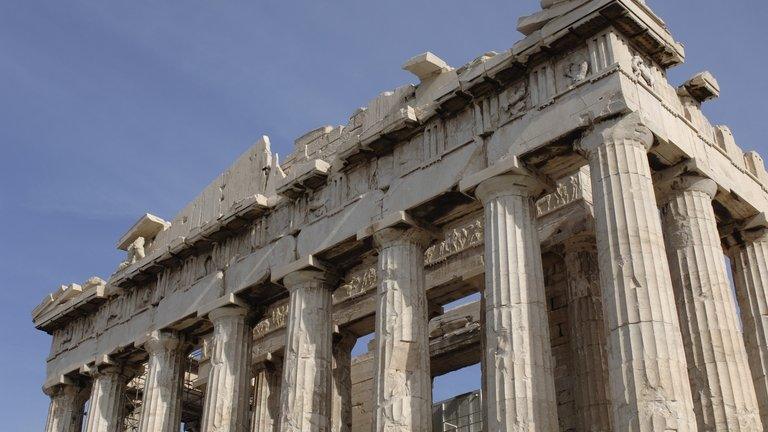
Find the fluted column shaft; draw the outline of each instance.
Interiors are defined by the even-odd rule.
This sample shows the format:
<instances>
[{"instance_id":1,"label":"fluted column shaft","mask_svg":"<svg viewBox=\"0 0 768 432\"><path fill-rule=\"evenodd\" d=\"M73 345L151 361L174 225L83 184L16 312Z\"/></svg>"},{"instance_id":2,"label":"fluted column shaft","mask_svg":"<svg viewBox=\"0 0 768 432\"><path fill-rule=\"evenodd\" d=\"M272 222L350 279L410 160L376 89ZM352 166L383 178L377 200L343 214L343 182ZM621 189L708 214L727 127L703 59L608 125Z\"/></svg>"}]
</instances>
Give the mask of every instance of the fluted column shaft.
<instances>
[{"instance_id":1,"label":"fluted column shaft","mask_svg":"<svg viewBox=\"0 0 768 432\"><path fill-rule=\"evenodd\" d=\"M593 432L607 432L612 430L610 393L609 395L607 354L604 317L598 267L597 247L594 233L580 233L564 242L564 257L567 275L568 314L572 333L570 338L573 355L575 382L574 386L575 408L578 430Z\"/></svg>"},{"instance_id":2,"label":"fluted column shaft","mask_svg":"<svg viewBox=\"0 0 768 432\"><path fill-rule=\"evenodd\" d=\"M251 432L277 432L279 428L280 398L282 378L282 362L273 362L267 361L257 366L254 374L255 380L255 384L253 400L253 416Z\"/></svg>"},{"instance_id":3,"label":"fluted column shaft","mask_svg":"<svg viewBox=\"0 0 768 432\"><path fill-rule=\"evenodd\" d=\"M213 324L212 347L209 376L207 385L201 425L202 432L246 432L249 427L249 411L250 363L252 332L246 318L248 311L244 308L228 306L213 310L207 315Z\"/></svg>"},{"instance_id":4,"label":"fluted column shaft","mask_svg":"<svg viewBox=\"0 0 768 432\"><path fill-rule=\"evenodd\" d=\"M333 358L332 408L331 421L331 430L334 432L351 432L352 418L352 391L351 368L352 350L357 339L354 335L343 330L340 334L334 335Z\"/></svg>"},{"instance_id":5,"label":"fluted column shaft","mask_svg":"<svg viewBox=\"0 0 768 432\"><path fill-rule=\"evenodd\" d=\"M718 187L712 180L693 176L676 178L661 199L665 242L688 367L688 372L699 431L762 431L754 388L750 384L750 373L743 341L738 325L735 304L731 294L724 262L724 257L712 203Z\"/></svg>"},{"instance_id":6,"label":"fluted column shaft","mask_svg":"<svg viewBox=\"0 0 768 432\"><path fill-rule=\"evenodd\" d=\"M89 409L87 419L86 432L122 432L126 401L125 396L125 390L129 377L121 367L109 366L94 372Z\"/></svg>"},{"instance_id":7,"label":"fluted column shaft","mask_svg":"<svg viewBox=\"0 0 768 432\"><path fill-rule=\"evenodd\" d=\"M558 429L549 325L540 249L533 198L538 188L536 180L527 175L506 175L489 179L477 186L476 195L483 201L485 220L485 290L484 294L485 336L485 388L486 430L502 432L537 431L553 431Z\"/></svg>"},{"instance_id":8,"label":"fluted column shaft","mask_svg":"<svg viewBox=\"0 0 768 432\"><path fill-rule=\"evenodd\" d=\"M431 413L432 407L428 323L428 308L425 289L424 268L424 253L430 240L427 233L417 228L405 229L387 228L374 233L374 240L378 249L378 300L375 319L376 333L374 356L374 432L431 432Z\"/></svg>"},{"instance_id":9,"label":"fluted column shaft","mask_svg":"<svg viewBox=\"0 0 768 432\"><path fill-rule=\"evenodd\" d=\"M742 233L743 242L729 251L731 259L737 298L741 313L744 341L753 383L755 389L761 418L764 429L768 429L768 228L755 231Z\"/></svg>"},{"instance_id":10,"label":"fluted column shaft","mask_svg":"<svg viewBox=\"0 0 768 432\"><path fill-rule=\"evenodd\" d=\"M608 355L609 375L613 413L613 427L618 431L696 431L696 425L681 333L675 308L673 291L647 153L653 142L653 135L641 122L636 113L601 126L580 144L588 156L591 174L601 286L610 351Z\"/></svg>"},{"instance_id":11,"label":"fluted column shaft","mask_svg":"<svg viewBox=\"0 0 768 432\"><path fill-rule=\"evenodd\" d=\"M143 396L139 432L178 432L181 419L183 382L187 356L182 337L175 332L154 332L144 346L149 355Z\"/></svg>"},{"instance_id":12,"label":"fluted column shaft","mask_svg":"<svg viewBox=\"0 0 768 432\"><path fill-rule=\"evenodd\" d=\"M330 430L332 371L332 335L333 331L332 310L332 296L333 282L325 272L307 270L291 273L284 278L284 284L290 293L286 337L281 400L281 412L280 431L285 432L324 432Z\"/></svg>"},{"instance_id":13,"label":"fluted column shaft","mask_svg":"<svg viewBox=\"0 0 768 432\"><path fill-rule=\"evenodd\" d=\"M58 385L46 391L51 400L50 402L45 432L80 432L82 427L83 409L85 400L82 396L83 390L80 386L68 384Z\"/></svg>"}]
</instances>

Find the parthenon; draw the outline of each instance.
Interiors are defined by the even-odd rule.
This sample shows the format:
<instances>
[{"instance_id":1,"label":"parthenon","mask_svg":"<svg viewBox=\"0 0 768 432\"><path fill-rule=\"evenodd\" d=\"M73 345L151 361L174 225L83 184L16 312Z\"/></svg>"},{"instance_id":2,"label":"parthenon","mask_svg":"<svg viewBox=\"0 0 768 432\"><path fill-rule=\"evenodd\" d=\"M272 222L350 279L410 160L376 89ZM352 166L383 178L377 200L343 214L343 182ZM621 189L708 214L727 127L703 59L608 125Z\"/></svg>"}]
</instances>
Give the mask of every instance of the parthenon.
<instances>
[{"instance_id":1,"label":"parthenon","mask_svg":"<svg viewBox=\"0 0 768 432\"><path fill-rule=\"evenodd\" d=\"M739 148L728 126L714 125L702 114L702 104L719 96L720 88L713 74L703 71L681 84L670 84L666 70L684 62L684 48L643 0L541 0L541 10L517 21L522 38L505 51L487 52L457 69L428 51L402 65L418 82L384 92L351 114L346 125L320 127L296 139L292 152L280 161L264 135L170 221L146 213L116 241L126 256L111 276L62 285L31 312L35 326L53 337L42 390L51 398L45 432L281 432L768 431L768 173L759 154ZM433 378L478 363L483 373L477 391L452 404L432 401ZM367 354L351 355L358 339L373 334ZM479 299L452 308L444 307L474 295Z\"/></svg>"}]
</instances>

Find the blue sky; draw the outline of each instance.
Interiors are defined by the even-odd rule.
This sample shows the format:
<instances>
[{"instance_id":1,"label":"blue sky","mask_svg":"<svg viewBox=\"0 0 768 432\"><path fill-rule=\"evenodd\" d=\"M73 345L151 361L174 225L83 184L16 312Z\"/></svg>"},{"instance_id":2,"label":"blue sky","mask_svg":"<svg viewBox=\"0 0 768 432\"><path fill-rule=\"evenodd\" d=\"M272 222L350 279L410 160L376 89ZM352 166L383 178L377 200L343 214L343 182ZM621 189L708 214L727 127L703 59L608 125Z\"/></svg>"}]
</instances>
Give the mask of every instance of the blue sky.
<instances>
[{"instance_id":1,"label":"blue sky","mask_svg":"<svg viewBox=\"0 0 768 432\"><path fill-rule=\"evenodd\" d=\"M429 49L456 67L487 51L508 49L519 37L515 29L516 18L539 8L536 0L478 1L249 1L179 1L151 2L2 0L0 6L0 305L0 383L0 414L5 430L23 432L42 431L48 399L39 391L50 337L33 329L28 311L61 283L80 282L95 274L107 278L123 255L114 249L116 240L144 211L169 219L262 134L270 135L275 150L284 155L290 151L293 139L322 124L344 124L350 113L381 91L415 80L399 66L411 56ZM766 52L768 5L764 0L648 0L686 46L688 62L670 73L677 84L703 68L712 71L722 85L722 98L707 105L706 111L714 123L730 125L743 149L756 149L768 156L765 142ZM476 387L476 374L460 374L444 385L465 389Z\"/></svg>"}]
</instances>

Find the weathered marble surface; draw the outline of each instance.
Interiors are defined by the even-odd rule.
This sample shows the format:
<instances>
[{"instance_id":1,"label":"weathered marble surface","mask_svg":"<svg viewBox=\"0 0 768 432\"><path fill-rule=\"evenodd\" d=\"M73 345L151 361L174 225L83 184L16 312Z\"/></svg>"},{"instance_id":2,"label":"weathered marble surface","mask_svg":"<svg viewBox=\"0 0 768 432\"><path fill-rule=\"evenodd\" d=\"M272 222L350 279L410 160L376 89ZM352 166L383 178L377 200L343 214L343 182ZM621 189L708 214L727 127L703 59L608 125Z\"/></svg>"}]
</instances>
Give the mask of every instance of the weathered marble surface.
<instances>
[{"instance_id":1,"label":"weathered marble surface","mask_svg":"<svg viewBox=\"0 0 768 432\"><path fill-rule=\"evenodd\" d=\"M183 336L172 332L154 332L144 344L144 348L149 354L139 427L139 432L176 432L181 420L182 400L182 393L185 369L187 362L187 348Z\"/></svg>"},{"instance_id":2,"label":"weathered marble surface","mask_svg":"<svg viewBox=\"0 0 768 432\"><path fill-rule=\"evenodd\" d=\"M424 254L430 238L428 233L416 228L402 230L397 228L386 228L374 234L379 256L378 261L379 278L377 291L378 299L376 314L376 333L374 357L374 418L373 431L378 432L431 432L432 399L428 326L428 308L424 284Z\"/></svg>"},{"instance_id":3,"label":"weathered marble surface","mask_svg":"<svg viewBox=\"0 0 768 432\"><path fill-rule=\"evenodd\" d=\"M214 342L199 382L207 387L202 430L275 430L275 391L282 386L286 430L343 430L347 427L346 351L334 349L330 337L335 325L369 332L376 325L376 385L371 387L376 430L426 430L431 428L427 310L480 289L486 275L483 389L491 402L484 421L494 429L556 430L555 403L572 396L553 391L551 345L578 358L575 378L581 382L574 400L556 406L562 428L573 426L566 406L578 406L581 428L610 429L605 413L610 405L614 430L751 429L750 383L742 377L740 389L727 385L746 370L737 357L736 314L713 296L686 303L672 288L709 285L723 290L722 271L709 263L717 260L717 228L731 245L746 348L762 419L768 418L767 343L764 326L765 243L754 225L745 231L742 223L768 210L768 173L759 154L739 149L728 127L711 125L700 105L718 96L720 88L711 73L700 73L678 86L670 85L665 69L683 62L684 52L661 19L641 0L541 0L542 10L519 21L524 38L502 52L487 52L456 69L429 52L410 58L403 67L419 80L382 93L351 114L345 125L318 127L295 140L294 149L281 164L264 136L168 223L146 215L117 242L128 254L107 282L94 277L82 285L69 284L50 295L32 312L36 327L54 335L45 386L49 392L73 378L90 380L101 413L93 418L92 430L111 429L121 415L113 409L120 376L105 377L115 359L141 359L142 338L157 331L184 332ZM714 219L698 195L695 206L665 204L686 218L670 220L664 249L651 176L667 173L706 175L717 187ZM497 175L528 173L555 189L533 207L533 191L483 198L485 218L477 218L481 206L460 183L487 170L502 169ZM574 275L566 308L558 296L548 298L542 282L540 252L567 254L569 236L595 227L598 247L564 261ZM155 412L164 426L143 425L143 429L173 429L172 384L177 358L161 349L150 355L145 421ZM278 269L313 256L346 276L342 283L288 298L273 277ZM357 236L383 215L406 214L415 225L445 236L430 247L420 240L397 246ZM247 414L251 351L261 362L285 349L291 385L276 385L263 368L257 372L253 419ZM245 310L221 312L210 305L247 305L264 314L251 333ZM432 348L440 371L454 361L448 337ZM51 428L66 413L67 399L51 400ZM598 295L590 262L596 252L601 283ZM673 236L689 236L696 250L676 244L668 242ZM602 297L606 327L601 335L597 297ZM587 162L595 194L588 192ZM610 387L603 393L606 371ZM698 347L708 355L690 354Z\"/></svg>"},{"instance_id":4,"label":"weathered marble surface","mask_svg":"<svg viewBox=\"0 0 768 432\"><path fill-rule=\"evenodd\" d=\"M283 368L283 380L281 386L280 432L329 431L331 426L332 355L332 341L333 323L331 318L332 288L335 281L334 276L318 271L303 270L286 275L283 282L290 293Z\"/></svg>"},{"instance_id":5,"label":"weathered marble surface","mask_svg":"<svg viewBox=\"0 0 768 432\"><path fill-rule=\"evenodd\" d=\"M698 431L693 407L682 338L675 307L673 290L647 154L654 137L636 113L606 124L592 133L580 146L589 158L593 191L598 259L610 350L608 356L609 375L613 413L613 427L617 430L654 431L661 430Z\"/></svg>"},{"instance_id":6,"label":"weathered marble surface","mask_svg":"<svg viewBox=\"0 0 768 432\"><path fill-rule=\"evenodd\" d=\"M699 430L724 431L762 431L754 388L750 384L750 370L724 263L724 257L712 203L718 188L712 180L696 176L686 176L674 179L668 191L663 191L661 213L677 309L680 320L693 399Z\"/></svg>"},{"instance_id":7,"label":"weathered marble surface","mask_svg":"<svg viewBox=\"0 0 768 432\"><path fill-rule=\"evenodd\" d=\"M209 318L213 324L211 363L202 416L202 432L247 432L250 424L248 396L250 392L250 350L252 339L252 330L246 321L247 310L239 307L224 307L209 312Z\"/></svg>"},{"instance_id":8,"label":"weathered marble surface","mask_svg":"<svg viewBox=\"0 0 768 432\"><path fill-rule=\"evenodd\" d=\"M575 381L575 412L578 428L582 430L596 432L612 432L612 410L608 376L607 352L608 352L598 261L596 240L593 233L586 232L575 235L564 242L564 258L568 281L568 309L570 324Z\"/></svg>"},{"instance_id":9,"label":"weathered marble surface","mask_svg":"<svg viewBox=\"0 0 768 432\"><path fill-rule=\"evenodd\" d=\"M89 407L85 432L120 432L123 427L123 420L125 413L125 400L124 396L127 382L132 374L121 366L106 366L94 371L91 395L89 399Z\"/></svg>"},{"instance_id":10,"label":"weathered marble surface","mask_svg":"<svg viewBox=\"0 0 768 432\"><path fill-rule=\"evenodd\" d=\"M45 432L80 432L82 428L84 405L88 395L84 395L84 390L81 386L74 384L63 384L48 389L48 395L51 399L45 428Z\"/></svg>"},{"instance_id":11,"label":"weathered marble surface","mask_svg":"<svg viewBox=\"0 0 768 432\"><path fill-rule=\"evenodd\" d=\"M538 184L532 177L523 175L506 175L486 180L478 186L476 193L483 203L485 216L485 252L486 266L484 300L485 304L485 361L486 417L488 430L507 431L549 431L557 428L556 405L549 328L541 259L540 243L536 226L536 215L533 198L537 193Z\"/></svg>"},{"instance_id":12,"label":"weathered marble surface","mask_svg":"<svg viewBox=\"0 0 768 432\"><path fill-rule=\"evenodd\" d=\"M742 322L745 346L762 422L764 428L768 427L768 318L768 251L768 230L761 228L742 233L743 242L729 250L734 274L734 281Z\"/></svg>"}]
</instances>

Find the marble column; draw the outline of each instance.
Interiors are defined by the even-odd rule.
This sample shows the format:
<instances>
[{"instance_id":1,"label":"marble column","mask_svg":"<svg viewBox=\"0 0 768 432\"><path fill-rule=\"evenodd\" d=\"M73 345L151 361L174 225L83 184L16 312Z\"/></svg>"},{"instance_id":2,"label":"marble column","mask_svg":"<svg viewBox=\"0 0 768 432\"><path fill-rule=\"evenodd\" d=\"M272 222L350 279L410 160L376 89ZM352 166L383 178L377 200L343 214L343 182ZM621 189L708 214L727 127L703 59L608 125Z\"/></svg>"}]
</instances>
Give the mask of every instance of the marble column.
<instances>
[{"instance_id":1,"label":"marble column","mask_svg":"<svg viewBox=\"0 0 768 432\"><path fill-rule=\"evenodd\" d=\"M352 418L352 389L351 372L352 350L357 339L355 335L343 330L341 332L334 335L333 356L333 368L331 428L331 432L351 432Z\"/></svg>"},{"instance_id":2,"label":"marble column","mask_svg":"<svg viewBox=\"0 0 768 432\"><path fill-rule=\"evenodd\" d=\"M61 384L45 390L46 393L51 399L46 423L45 432L80 432L82 427L83 414L84 404L86 399L83 396L84 391L82 387L72 384Z\"/></svg>"},{"instance_id":3,"label":"marble column","mask_svg":"<svg viewBox=\"0 0 768 432\"><path fill-rule=\"evenodd\" d=\"M424 253L430 241L429 235L419 228L385 228L374 233L374 241L378 250L378 270L377 305L375 321L376 334L374 354L373 386L374 396L374 432L432 432L432 406L428 322L428 306L426 297L424 273Z\"/></svg>"},{"instance_id":4,"label":"marble column","mask_svg":"<svg viewBox=\"0 0 768 432\"><path fill-rule=\"evenodd\" d=\"M662 193L660 200L666 247L687 362L695 413L700 431L762 431L754 388L749 384L750 372L733 299L727 277L723 252L712 203L718 187L713 180L695 176L677 177Z\"/></svg>"},{"instance_id":5,"label":"marble column","mask_svg":"<svg viewBox=\"0 0 768 432\"><path fill-rule=\"evenodd\" d=\"M288 274L282 281L290 294L286 334L281 401L280 432L324 432L330 430L332 375L332 335L333 331L332 308L332 292L335 280L323 271L303 270Z\"/></svg>"},{"instance_id":6,"label":"marble column","mask_svg":"<svg viewBox=\"0 0 768 432\"><path fill-rule=\"evenodd\" d=\"M282 361L266 361L261 363L254 368L254 373L255 383L253 401L253 415L251 432L277 432L279 424L280 399L282 376Z\"/></svg>"},{"instance_id":7,"label":"marble column","mask_svg":"<svg viewBox=\"0 0 768 432\"><path fill-rule=\"evenodd\" d=\"M553 431L558 429L548 315L535 210L532 200L539 189L537 180L527 175L505 175L487 179L478 186L475 193L483 201L485 220L485 288L484 292L485 338L485 382L486 430L502 432L535 431Z\"/></svg>"},{"instance_id":8,"label":"marble column","mask_svg":"<svg viewBox=\"0 0 768 432\"><path fill-rule=\"evenodd\" d=\"M764 228L742 233L742 242L729 250L738 303L740 308L744 341L752 379L756 393L761 418L764 429L768 429L768 229Z\"/></svg>"},{"instance_id":9,"label":"marble column","mask_svg":"<svg viewBox=\"0 0 768 432\"><path fill-rule=\"evenodd\" d=\"M604 317L598 267L597 247L594 233L579 233L564 242L564 258L567 276L567 292L569 320L572 333L570 338L573 357L575 381L574 385L575 411L578 431L605 432L612 431L611 408L608 380L607 352Z\"/></svg>"},{"instance_id":10,"label":"marble column","mask_svg":"<svg viewBox=\"0 0 768 432\"><path fill-rule=\"evenodd\" d=\"M130 380L130 376L123 367L115 366L99 367L93 374L93 380L87 419L86 432L121 432L123 428L123 423L127 401L125 395L126 384Z\"/></svg>"},{"instance_id":11,"label":"marble column","mask_svg":"<svg viewBox=\"0 0 768 432\"><path fill-rule=\"evenodd\" d=\"M247 321L247 309L239 307L227 306L212 311L207 315L213 326L212 348L209 373L203 410L201 428L202 432L246 432L249 426L250 359L251 351L252 330Z\"/></svg>"},{"instance_id":12,"label":"marble column","mask_svg":"<svg viewBox=\"0 0 768 432\"><path fill-rule=\"evenodd\" d=\"M178 432L180 425L182 409L182 394L187 355L183 337L176 332L154 332L143 346L149 355L144 389L139 427L139 432Z\"/></svg>"},{"instance_id":13,"label":"marble column","mask_svg":"<svg viewBox=\"0 0 768 432\"><path fill-rule=\"evenodd\" d=\"M614 429L618 431L697 431L680 327L678 320L658 209L654 192L647 152L653 143L653 135L641 122L637 113L619 119L597 125L597 129L584 138L580 146L589 159L594 206L599 268L609 348L608 361Z\"/></svg>"}]
</instances>

